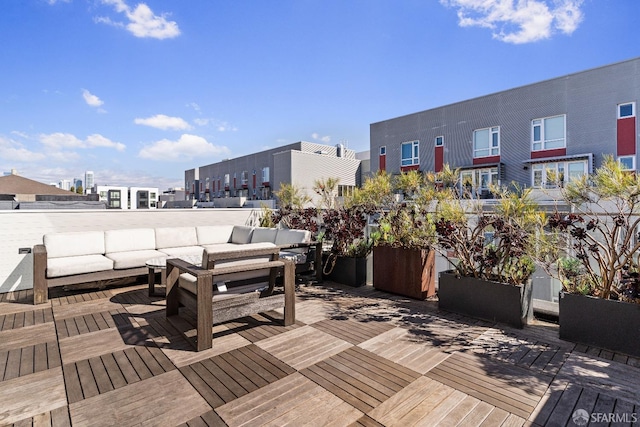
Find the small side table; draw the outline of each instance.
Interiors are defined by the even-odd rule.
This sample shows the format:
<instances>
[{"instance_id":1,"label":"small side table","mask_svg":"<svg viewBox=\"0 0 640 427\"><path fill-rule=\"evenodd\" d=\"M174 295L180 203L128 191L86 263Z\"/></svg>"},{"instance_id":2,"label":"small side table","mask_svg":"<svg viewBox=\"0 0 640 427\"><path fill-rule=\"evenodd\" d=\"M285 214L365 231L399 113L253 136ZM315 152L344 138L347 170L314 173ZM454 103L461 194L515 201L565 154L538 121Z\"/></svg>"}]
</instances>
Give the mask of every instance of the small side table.
<instances>
[{"instance_id":1,"label":"small side table","mask_svg":"<svg viewBox=\"0 0 640 427\"><path fill-rule=\"evenodd\" d=\"M164 297L164 294L157 294L155 291L155 276L156 270L160 270L161 278L160 284L166 288L166 258L162 258L154 258L146 261L146 265L149 269L148 280L148 287L149 285L148 295L151 297L155 296L159 296Z\"/></svg>"}]
</instances>

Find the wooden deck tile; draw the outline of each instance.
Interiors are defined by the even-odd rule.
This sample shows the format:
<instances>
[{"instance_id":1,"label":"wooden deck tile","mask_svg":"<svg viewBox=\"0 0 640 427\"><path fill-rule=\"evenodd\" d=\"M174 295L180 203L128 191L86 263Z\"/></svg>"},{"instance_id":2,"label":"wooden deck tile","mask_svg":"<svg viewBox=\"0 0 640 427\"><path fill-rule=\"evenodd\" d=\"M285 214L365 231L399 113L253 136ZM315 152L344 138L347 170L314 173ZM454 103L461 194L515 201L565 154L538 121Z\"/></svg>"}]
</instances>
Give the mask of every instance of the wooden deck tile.
<instances>
[{"instance_id":1,"label":"wooden deck tile","mask_svg":"<svg viewBox=\"0 0 640 427\"><path fill-rule=\"evenodd\" d=\"M4 331L14 329L46 323L53 321L53 313L51 307L45 307L47 308L18 311L0 315L0 331Z\"/></svg>"},{"instance_id":2,"label":"wooden deck tile","mask_svg":"<svg viewBox=\"0 0 640 427\"><path fill-rule=\"evenodd\" d=\"M607 360L586 356L588 355L577 353L573 353L567 359L558 373L557 378L594 389L594 390L633 402L640 402L640 368L633 367L626 364L622 364L611 360ZM606 375L602 374L606 371Z\"/></svg>"},{"instance_id":3,"label":"wooden deck tile","mask_svg":"<svg viewBox=\"0 0 640 427\"><path fill-rule=\"evenodd\" d=\"M254 345L250 345L180 368L183 374L200 393L211 406L215 408L254 391L287 376L295 372L292 368L260 348Z\"/></svg>"},{"instance_id":4,"label":"wooden deck tile","mask_svg":"<svg viewBox=\"0 0 640 427\"><path fill-rule=\"evenodd\" d=\"M353 347L300 371L304 375L362 412L367 413L419 377L419 374L367 351Z\"/></svg>"},{"instance_id":5,"label":"wooden deck tile","mask_svg":"<svg viewBox=\"0 0 640 427\"><path fill-rule=\"evenodd\" d=\"M227 425L217 413L213 410L194 418L177 427L226 427Z\"/></svg>"},{"instance_id":6,"label":"wooden deck tile","mask_svg":"<svg viewBox=\"0 0 640 427\"><path fill-rule=\"evenodd\" d=\"M176 369L170 372L87 399L69 405L72 422L74 426L107 426L114 425L123 426L146 425L178 425L204 413L211 409L201 397Z\"/></svg>"},{"instance_id":7,"label":"wooden deck tile","mask_svg":"<svg viewBox=\"0 0 640 427\"><path fill-rule=\"evenodd\" d=\"M294 368L299 370L323 360L352 346L353 345L309 326L304 326L258 342L257 345Z\"/></svg>"},{"instance_id":8,"label":"wooden deck tile","mask_svg":"<svg viewBox=\"0 0 640 427\"><path fill-rule=\"evenodd\" d=\"M433 379L523 418L528 418L544 394L553 377L546 374L538 373L522 368L487 358L456 353L429 371L425 375Z\"/></svg>"},{"instance_id":9,"label":"wooden deck tile","mask_svg":"<svg viewBox=\"0 0 640 427\"><path fill-rule=\"evenodd\" d=\"M545 336L541 337L552 343L539 340L540 336L531 337L521 332L513 332L495 329L490 329L471 342L467 350L520 366L554 374L559 370L569 355L573 345L565 342L561 342L556 338Z\"/></svg>"},{"instance_id":10,"label":"wooden deck tile","mask_svg":"<svg viewBox=\"0 0 640 427\"><path fill-rule=\"evenodd\" d=\"M297 322L293 325L289 326L282 326L283 315L272 311L266 313L262 313L228 322L223 323L228 328L229 332L237 333L252 343L298 328L305 325L301 322Z\"/></svg>"},{"instance_id":11,"label":"wooden deck tile","mask_svg":"<svg viewBox=\"0 0 640 427\"><path fill-rule=\"evenodd\" d=\"M83 360L120 350L132 347L132 345L125 343L124 339L119 330L111 328L95 332L79 335L69 338L59 340L60 351L63 364L73 363L80 360Z\"/></svg>"},{"instance_id":12,"label":"wooden deck tile","mask_svg":"<svg viewBox=\"0 0 640 427\"><path fill-rule=\"evenodd\" d=\"M450 355L442 352L439 347L433 346L430 340L424 340L405 329L397 327L358 345L362 348L422 374L425 373Z\"/></svg>"},{"instance_id":13,"label":"wooden deck tile","mask_svg":"<svg viewBox=\"0 0 640 427\"><path fill-rule=\"evenodd\" d=\"M57 367L7 381L0 382L0 425L5 425L33 417L39 414L45 413L67 405L64 381L61 368Z\"/></svg>"},{"instance_id":14,"label":"wooden deck tile","mask_svg":"<svg viewBox=\"0 0 640 427\"><path fill-rule=\"evenodd\" d=\"M329 426L348 425L361 418L363 414L359 411L298 373L294 373L278 381L220 407L215 410L230 427L246 425L259 426L307 425Z\"/></svg>"},{"instance_id":15,"label":"wooden deck tile","mask_svg":"<svg viewBox=\"0 0 640 427\"><path fill-rule=\"evenodd\" d=\"M34 345L4 351L0 350L0 381L16 378L60 366L60 357L58 347L56 341L51 341L46 343L41 343Z\"/></svg>"},{"instance_id":16,"label":"wooden deck tile","mask_svg":"<svg viewBox=\"0 0 640 427\"><path fill-rule=\"evenodd\" d=\"M169 371L176 369L166 356L158 348L138 346L119 351L64 365L63 369L68 393L68 403L73 403L114 390Z\"/></svg>"},{"instance_id":17,"label":"wooden deck tile","mask_svg":"<svg viewBox=\"0 0 640 427\"><path fill-rule=\"evenodd\" d=\"M350 343L357 345L393 328L394 326L389 323L372 321L368 322L349 320L331 320L318 321L311 326Z\"/></svg>"},{"instance_id":18,"label":"wooden deck tile","mask_svg":"<svg viewBox=\"0 0 640 427\"><path fill-rule=\"evenodd\" d=\"M110 298L103 298L76 302L72 304L56 305L53 306L53 313L56 321L63 319L88 315L99 312L110 312L110 311L122 309L124 307L119 303Z\"/></svg>"},{"instance_id":19,"label":"wooden deck tile","mask_svg":"<svg viewBox=\"0 0 640 427\"><path fill-rule=\"evenodd\" d=\"M53 410L32 416L14 423L10 427L19 427L23 426L28 427L41 427L39 426L47 427L51 426L56 427L71 427L71 422L68 408L65 404L65 406L57 408Z\"/></svg>"},{"instance_id":20,"label":"wooden deck tile","mask_svg":"<svg viewBox=\"0 0 640 427\"><path fill-rule=\"evenodd\" d=\"M57 341L55 327L53 321L32 326L7 330L0 332L0 351L3 351L35 345L41 343L52 341Z\"/></svg>"},{"instance_id":21,"label":"wooden deck tile","mask_svg":"<svg viewBox=\"0 0 640 427\"><path fill-rule=\"evenodd\" d=\"M91 313L81 316L64 318L55 321L59 339L76 336L82 333L95 332L101 330L117 327L116 318L123 316L129 317L127 311L123 308L108 311Z\"/></svg>"}]
</instances>

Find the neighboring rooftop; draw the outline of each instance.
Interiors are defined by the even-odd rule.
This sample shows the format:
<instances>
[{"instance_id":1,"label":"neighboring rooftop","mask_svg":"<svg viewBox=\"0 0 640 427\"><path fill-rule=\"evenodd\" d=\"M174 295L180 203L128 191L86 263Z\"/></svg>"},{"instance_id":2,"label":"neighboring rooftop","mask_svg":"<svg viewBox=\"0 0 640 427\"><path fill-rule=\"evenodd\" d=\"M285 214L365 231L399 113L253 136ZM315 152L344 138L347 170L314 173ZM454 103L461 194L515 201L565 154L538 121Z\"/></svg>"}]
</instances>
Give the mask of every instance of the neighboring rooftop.
<instances>
[{"instance_id":1,"label":"neighboring rooftop","mask_svg":"<svg viewBox=\"0 0 640 427\"><path fill-rule=\"evenodd\" d=\"M5 195L49 195L72 196L81 196L81 195L30 179L14 174L4 176L0 177L0 194Z\"/></svg>"}]
</instances>

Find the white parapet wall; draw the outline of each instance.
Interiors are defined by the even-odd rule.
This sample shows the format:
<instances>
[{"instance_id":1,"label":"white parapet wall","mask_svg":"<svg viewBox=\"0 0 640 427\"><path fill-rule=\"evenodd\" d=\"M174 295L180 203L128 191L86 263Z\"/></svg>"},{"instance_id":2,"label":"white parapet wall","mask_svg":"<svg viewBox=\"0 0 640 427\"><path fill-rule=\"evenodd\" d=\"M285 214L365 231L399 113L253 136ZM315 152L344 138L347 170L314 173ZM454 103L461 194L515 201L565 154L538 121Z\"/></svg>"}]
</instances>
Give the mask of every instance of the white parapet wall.
<instances>
[{"instance_id":1,"label":"white parapet wall","mask_svg":"<svg viewBox=\"0 0 640 427\"><path fill-rule=\"evenodd\" d=\"M20 253L21 249L31 250L34 245L42 243L44 234L57 232L90 231L120 229L231 224L229 225L258 225L260 209L161 209L157 210L50 210L26 211L22 210L0 211L0 293L33 288L33 259L31 253Z\"/></svg>"}]
</instances>

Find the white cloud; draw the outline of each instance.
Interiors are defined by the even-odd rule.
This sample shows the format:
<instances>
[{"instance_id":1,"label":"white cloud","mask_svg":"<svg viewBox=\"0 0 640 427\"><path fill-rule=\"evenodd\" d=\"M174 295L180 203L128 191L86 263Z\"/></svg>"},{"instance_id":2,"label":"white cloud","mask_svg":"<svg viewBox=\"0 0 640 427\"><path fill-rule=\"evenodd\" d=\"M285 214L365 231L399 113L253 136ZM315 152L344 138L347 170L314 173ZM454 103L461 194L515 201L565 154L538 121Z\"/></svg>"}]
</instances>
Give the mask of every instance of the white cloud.
<instances>
[{"instance_id":1,"label":"white cloud","mask_svg":"<svg viewBox=\"0 0 640 427\"><path fill-rule=\"evenodd\" d=\"M188 103L186 106L194 109L195 111L200 112L201 110L200 105L194 102L190 102L192 103Z\"/></svg>"},{"instance_id":2,"label":"white cloud","mask_svg":"<svg viewBox=\"0 0 640 427\"><path fill-rule=\"evenodd\" d=\"M15 140L4 138L0 136L0 158L11 161L20 162L31 162L43 160L45 158L44 154L28 150L21 144Z\"/></svg>"},{"instance_id":3,"label":"white cloud","mask_svg":"<svg viewBox=\"0 0 640 427\"><path fill-rule=\"evenodd\" d=\"M128 20L127 24L116 22L107 17L101 17L95 18L96 22L104 23L118 27L124 27L136 37L161 39L177 37L180 33L179 27L175 21L168 21L165 14L156 16L146 3L140 3L133 9L126 4L124 0L101 0L105 4L113 6L116 12L124 14Z\"/></svg>"},{"instance_id":4,"label":"white cloud","mask_svg":"<svg viewBox=\"0 0 640 427\"><path fill-rule=\"evenodd\" d=\"M210 120L211 119L203 118L197 118L193 120L194 123L199 126L205 126L209 124Z\"/></svg>"},{"instance_id":5,"label":"white cloud","mask_svg":"<svg viewBox=\"0 0 640 427\"><path fill-rule=\"evenodd\" d=\"M225 121L216 121L214 120L216 128L219 132L236 131L238 130L238 128Z\"/></svg>"},{"instance_id":6,"label":"white cloud","mask_svg":"<svg viewBox=\"0 0 640 427\"><path fill-rule=\"evenodd\" d=\"M504 42L516 44L528 43L550 38L556 30L566 34L571 34L577 29L583 18L581 7L584 0L440 0L441 4L457 9L459 25L463 27L476 26L491 29L494 38Z\"/></svg>"},{"instance_id":7,"label":"white cloud","mask_svg":"<svg viewBox=\"0 0 640 427\"><path fill-rule=\"evenodd\" d=\"M46 0L46 2L50 5L55 5L57 3L69 3L72 1L70 0Z\"/></svg>"},{"instance_id":8,"label":"white cloud","mask_svg":"<svg viewBox=\"0 0 640 427\"><path fill-rule=\"evenodd\" d=\"M104 103L99 97L93 94L84 88L82 94L85 101L89 106L95 107L99 107L103 105Z\"/></svg>"},{"instance_id":9,"label":"white cloud","mask_svg":"<svg viewBox=\"0 0 640 427\"><path fill-rule=\"evenodd\" d=\"M324 143L328 143L331 141L331 137L329 136L321 136L317 133L313 133L311 136L314 140L319 141Z\"/></svg>"},{"instance_id":10,"label":"white cloud","mask_svg":"<svg viewBox=\"0 0 640 427\"><path fill-rule=\"evenodd\" d=\"M59 150L65 148L80 148L82 149L98 147L114 148L118 151L123 151L126 147L124 144L112 141L109 139L99 134L94 134L90 135L84 140L79 139L75 135L66 133L54 133L50 134L42 134L38 136L41 143L50 149L55 150Z\"/></svg>"},{"instance_id":11,"label":"white cloud","mask_svg":"<svg viewBox=\"0 0 640 427\"><path fill-rule=\"evenodd\" d=\"M204 138L196 135L188 134L183 134L177 141L173 141L166 139L161 140L146 146L141 149L138 155L143 158L155 160L170 161L188 161L197 158L202 158L208 156L218 156L230 153L226 146L217 146L209 142Z\"/></svg>"},{"instance_id":12,"label":"white cloud","mask_svg":"<svg viewBox=\"0 0 640 427\"><path fill-rule=\"evenodd\" d=\"M170 129L177 130L187 130L192 128L186 121L181 118L177 117L171 117L163 114L159 114L148 118L136 118L134 121L135 124L144 125L164 130Z\"/></svg>"}]
</instances>

